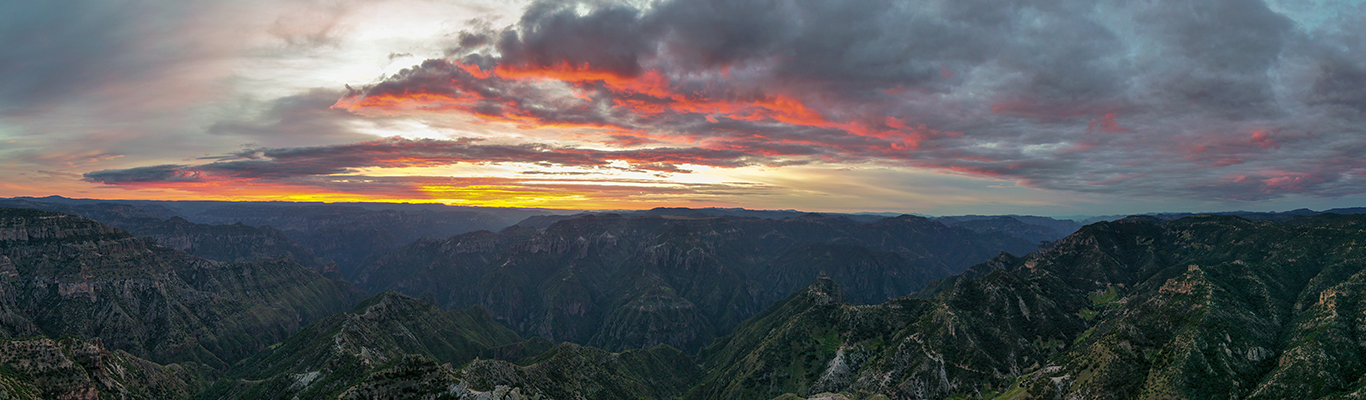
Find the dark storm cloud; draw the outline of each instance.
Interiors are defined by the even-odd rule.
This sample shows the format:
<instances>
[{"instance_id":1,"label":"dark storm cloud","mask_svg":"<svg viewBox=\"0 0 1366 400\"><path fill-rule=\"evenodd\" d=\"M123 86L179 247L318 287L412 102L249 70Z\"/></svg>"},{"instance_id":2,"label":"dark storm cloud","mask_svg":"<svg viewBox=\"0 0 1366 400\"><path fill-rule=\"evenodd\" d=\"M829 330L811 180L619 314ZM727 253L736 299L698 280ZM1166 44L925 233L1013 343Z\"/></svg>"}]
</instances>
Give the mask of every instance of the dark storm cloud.
<instances>
[{"instance_id":1,"label":"dark storm cloud","mask_svg":"<svg viewBox=\"0 0 1366 400\"><path fill-rule=\"evenodd\" d=\"M1340 60L1326 60L1320 67L1321 71L1314 83L1310 97L1311 103L1338 106L1344 107L1362 113L1366 113L1366 69L1352 64L1348 61Z\"/></svg>"},{"instance_id":2,"label":"dark storm cloud","mask_svg":"<svg viewBox=\"0 0 1366 400\"><path fill-rule=\"evenodd\" d=\"M687 173L676 164L701 165L726 168L766 164L766 158L739 151L693 148L662 148L610 151L531 145L483 145L464 140L446 140L389 138L380 140L342 145L283 148L263 148L246 150L211 163L195 165L165 165L96 171L85 174L85 181L116 185L129 184L258 180L284 180L293 178L354 173L361 168L377 168L437 167L465 163L537 163L550 166L602 167L622 160L638 170L674 173Z\"/></svg>"},{"instance_id":3,"label":"dark storm cloud","mask_svg":"<svg viewBox=\"0 0 1366 400\"><path fill-rule=\"evenodd\" d=\"M1167 0L1140 10L1138 19L1160 30L1159 43L1166 48L1162 54L1172 58L1155 62L1166 77L1157 85L1174 98L1164 99L1175 104L1189 104L1236 116L1272 112L1272 91L1267 72L1277 61L1293 25L1289 19L1272 11L1261 0Z\"/></svg>"},{"instance_id":4,"label":"dark storm cloud","mask_svg":"<svg viewBox=\"0 0 1366 400\"><path fill-rule=\"evenodd\" d=\"M103 170L84 174L86 181L110 184L129 184L175 182L198 182L203 180L195 171L188 170L185 165L157 165L114 170Z\"/></svg>"},{"instance_id":5,"label":"dark storm cloud","mask_svg":"<svg viewBox=\"0 0 1366 400\"><path fill-rule=\"evenodd\" d=\"M357 168L442 165L467 162L544 162L557 165L599 166L616 156L646 170L673 172L692 164L725 167L803 163L876 163L1011 180L1036 188L1124 195L1206 199L1263 200L1287 195L1338 196L1366 193L1366 163L1359 155L1366 145L1366 33L1356 27L1363 14L1343 12L1311 27L1260 0L1125 0L1109 2L1074 0L843 1L831 0L676 0L645 3L590 1L542 1L531 4L515 24L500 30L485 24L459 34L447 58L428 60L372 84L348 88L329 112L318 111L322 91L292 100L315 108L291 108L287 101L259 118L214 125L211 132L253 135L346 131L340 124L353 118L459 112L528 128L564 128L593 141L627 148L609 152L531 145L363 142L349 145L259 149L244 158L181 168L185 171L249 178L347 173Z\"/></svg>"},{"instance_id":6,"label":"dark storm cloud","mask_svg":"<svg viewBox=\"0 0 1366 400\"><path fill-rule=\"evenodd\" d=\"M521 20L523 31L519 34L505 30L496 47L504 59L530 66L553 67L565 63L575 66L586 63L597 69L625 75L634 75L640 72L639 57L653 47L653 41L647 36L643 36L646 27L640 19L640 11L627 6L606 6L584 16L577 16L573 2L541 2L531 5Z\"/></svg>"}]
</instances>

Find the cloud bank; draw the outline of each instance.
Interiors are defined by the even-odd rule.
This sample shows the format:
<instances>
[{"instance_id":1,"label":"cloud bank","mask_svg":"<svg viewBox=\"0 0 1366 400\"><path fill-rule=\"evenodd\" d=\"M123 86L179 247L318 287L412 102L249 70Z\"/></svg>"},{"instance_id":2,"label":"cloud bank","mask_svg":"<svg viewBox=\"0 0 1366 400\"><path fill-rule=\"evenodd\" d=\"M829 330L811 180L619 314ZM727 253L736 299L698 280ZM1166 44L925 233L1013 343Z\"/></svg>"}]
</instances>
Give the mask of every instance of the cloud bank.
<instances>
[{"instance_id":1,"label":"cloud bank","mask_svg":"<svg viewBox=\"0 0 1366 400\"><path fill-rule=\"evenodd\" d=\"M348 134L344 121L421 119L444 115L474 116L484 122L561 135L543 143L524 138L488 141L384 139L344 144L252 149L198 164L172 164L94 171L85 180L108 185L185 185L210 181L264 181L353 176L368 168L418 168L465 164L531 164L590 169L612 166L661 174L685 174L691 166L724 169L794 165L866 165L923 170L1007 181L1038 189L1119 196L1214 201L1258 201L1295 196L1332 198L1366 193L1366 79L1366 32L1354 27L1366 22L1366 6L1339 3L1310 7L1273 0L994 1L680 0L647 2L543 1L529 4L515 24L499 28L485 24L450 37L446 53L370 83L351 85L323 111L322 91L300 96L294 104L318 104L308 111L274 110L268 122L236 121L213 125L210 131L249 135Z\"/></svg>"},{"instance_id":2,"label":"cloud bank","mask_svg":"<svg viewBox=\"0 0 1366 400\"><path fill-rule=\"evenodd\" d=\"M1038 188L1181 198L1258 200L1292 194L1329 197L1363 192L1363 114L1366 110L1366 63L1361 31L1324 25L1312 30L1257 0L1091 2L1087 1L824 1L670 1L641 6L546 1L530 6L517 24L501 30L465 32L447 59L433 59L376 83L351 90L336 106L360 113L462 112L524 125L592 127L631 137L760 155L834 162L875 162L1010 179Z\"/></svg>"}]
</instances>

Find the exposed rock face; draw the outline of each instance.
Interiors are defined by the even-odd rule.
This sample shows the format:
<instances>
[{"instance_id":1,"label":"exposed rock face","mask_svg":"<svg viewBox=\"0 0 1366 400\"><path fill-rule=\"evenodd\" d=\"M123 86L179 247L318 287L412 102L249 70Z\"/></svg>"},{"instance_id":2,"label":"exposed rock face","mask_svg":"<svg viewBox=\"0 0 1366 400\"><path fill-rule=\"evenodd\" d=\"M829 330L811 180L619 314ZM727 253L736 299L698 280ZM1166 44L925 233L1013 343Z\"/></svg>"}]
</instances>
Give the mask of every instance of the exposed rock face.
<instances>
[{"instance_id":1,"label":"exposed rock face","mask_svg":"<svg viewBox=\"0 0 1366 400\"><path fill-rule=\"evenodd\" d=\"M129 233L151 238L159 244L184 251L192 255L223 262L248 262L266 258L276 258L287 257L310 269L322 270L324 263L310 251L287 237L280 231L270 227L255 227L238 223L230 225L219 225L197 224L179 217L173 217L159 224L149 224Z\"/></svg>"},{"instance_id":2,"label":"exposed rock face","mask_svg":"<svg viewBox=\"0 0 1366 400\"><path fill-rule=\"evenodd\" d=\"M548 398L538 394L528 394L526 390L505 386L498 386L486 391L472 390L455 375L459 372L450 368L449 364L439 365L427 356L409 355L394 362L383 370L370 374L358 383L339 394L337 398L344 400L381 399L399 398L410 399L493 400L539 400Z\"/></svg>"},{"instance_id":3,"label":"exposed rock face","mask_svg":"<svg viewBox=\"0 0 1366 400\"><path fill-rule=\"evenodd\" d=\"M669 216L627 218L611 214L582 216L557 222L540 232L528 227L511 227L498 233L474 232L440 240L423 240L378 258L358 275L358 285L372 291L394 289L413 295L429 296L448 309L480 304L501 321L523 335L585 344L614 351L665 344L690 351L700 348L751 315L824 273L843 283L851 301L878 302L915 292L928 282L1005 250L1021 253L1033 250L1033 243L1003 235L984 235L907 215L866 223L814 215L778 220L734 217L700 218Z\"/></svg>"},{"instance_id":4,"label":"exposed rock face","mask_svg":"<svg viewBox=\"0 0 1366 400\"><path fill-rule=\"evenodd\" d=\"M483 229L497 229L509 224L501 219L486 213L467 211L419 211L371 210L350 206L315 205L305 206L282 206L258 204L222 205L187 217L199 223L222 224L241 223L254 226L269 226L279 230L323 259L335 262L342 276L353 281L368 257L400 248L422 238L440 238Z\"/></svg>"},{"instance_id":5,"label":"exposed rock face","mask_svg":"<svg viewBox=\"0 0 1366 400\"><path fill-rule=\"evenodd\" d=\"M521 338L489 317L484 310L477 308L452 311L442 311L422 301L390 291L364 301L348 312L335 314L305 328L282 343L245 361L234 369L234 374L242 379L230 389L215 393L216 397L241 399L351 397L359 398L413 390L431 394L444 393L455 380L447 376L449 367L440 367L438 363L463 364L495 348L522 342Z\"/></svg>"},{"instance_id":6,"label":"exposed rock face","mask_svg":"<svg viewBox=\"0 0 1366 400\"><path fill-rule=\"evenodd\" d=\"M326 264L309 250L285 236L282 232L267 226L250 226L239 223L230 225L211 225L191 222L164 208L150 205L136 206L125 204L105 203L74 205L12 200L0 200L0 207L28 208L82 216L110 226L126 230L134 236L151 238L159 244L184 251L192 255L222 262L248 262L266 258L289 258L310 269L322 270Z\"/></svg>"},{"instance_id":7,"label":"exposed rock face","mask_svg":"<svg viewBox=\"0 0 1366 400\"><path fill-rule=\"evenodd\" d=\"M69 215L54 213L28 212L6 209L5 219L0 219L0 241L7 249L22 246L32 246L65 241L75 242L117 238L127 235L117 228L82 218Z\"/></svg>"},{"instance_id":8,"label":"exposed rock face","mask_svg":"<svg viewBox=\"0 0 1366 400\"><path fill-rule=\"evenodd\" d=\"M346 399L401 398L430 399L610 399L677 398L701 375L694 361L681 351L666 346L617 353L566 343L551 347L540 340L522 341L517 335L493 320L480 308L444 312L424 302L393 292L385 292L361 303L351 311L330 316L300 331L279 345L239 364L230 374L234 376L200 397L227 399L339 398ZM538 349L528 356L517 356L517 362L475 357L490 354L521 354L511 348Z\"/></svg>"},{"instance_id":9,"label":"exposed rock face","mask_svg":"<svg viewBox=\"0 0 1366 400\"><path fill-rule=\"evenodd\" d=\"M496 229L510 224L506 216L498 217L486 212L454 210L432 211L373 210L355 206L214 202L196 202L192 205L163 203L184 210L184 215L158 203L78 203L63 199L0 199L0 207L28 208L78 215L126 230L136 236L152 237L160 243L204 258L228 262L242 262L265 258L290 257L306 267L325 272L335 272L345 279L353 279L367 257L399 248L421 238L439 238L482 229ZM514 215L528 213L500 210Z\"/></svg>"},{"instance_id":10,"label":"exposed rock face","mask_svg":"<svg viewBox=\"0 0 1366 400\"><path fill-rule=\"evenodd\" d=\"M206 385L205 375L212 375L213 371L196 364L162 366L133 356L127 352L106 349L102 345L69 337L58 340L44 338L34 339L0 339L0 394L0 398L16 399L189 399Z\"/></svg>"},{"instance_id":11,"label":"exposed rock face","mask_svg":"<svg viewBox=\"0 0 1366 400\"><path fill-rule=\"evenodd\" d=\"M79 217L29 210L0 209L0 327L9 337L72 334L93 339L0 339L0 398L200 398L637 399L641 398L850 399L1028 398L1035 399L1334 399L1366 396L1366 216L1317 215L1276 222L1206 215L1173 220L1134 217L1091 225L1037 253L1021 257L1004 254L935 283L918 294L867 305L901 288L886 282L921 276L899 266L950 265L927 250L959 243L937 236L962 231L907 218L864 224L807 216L790 220L582 217L558 222L543 231L522 227L421 241L376 263L368 278L449 304L462 301L500 306L491 313L478 307L447 311L391 290L307 326L276 345L265 347L332 302L346 291L288 260L230 264L200 259ZM521 328L579 337L590 343L704 343L706 332L726 332L694 357L667 344L616 353L578 344L523 339L495 317ZM728 330L719 324L808 273L819 276ZM237 363L226 377L196 362L162 366L137 357L224 364L254 348L265 349ZM991 237L960 235L968 244Z\"/></svg>"},{"instance_id":12,"label":"exposed rock face","mask_svg":"<svg viewBox=\"0 0 1366 400\"><path fill-rule=\"evenodd\" d=\"M286 259L264 260L247 263L223 263L202 259L131 236L122 230L80 217L35 210L0 209L0 253L13 269L11 276L0 276L0 328L10 336L75 335L86 338L101 338L106 346L160 362L196 361L221 368L286 337L304 324L349 305L355 297L354 289L323 277Z\"/></svg>"},{"instance_id":13,"label":"exposed rock face","mask_svg":"<svg viewBox=\"0 0 1366 400\"><path fill-rule=\"evenodd\" d=\"M494 392L516 389L525 395L550 399L590 400L601 399L679 398L700 375L700 371L692 359L680 351L667 346L613 353L565 342L521 366L498 360L478 360L461 369L460 374L468 388L481 392Z\"/></svg>"},{"instance_id":14,"label":"exposed rock face","mask_svg":"<svg viewBox=\"0 0 1366 400\"><path fill-rule=\"evenodd\" d=\"M1010 398L1107 399L1172 398L1323 398L1361 393L1366 373L1360 354L1366 354L1366 342L1359 338L1365 265L1366 218L1322 215L1281 224L1207 215L1172 221L1136 217L1088 226L1045 252L1024 258L1003 256L938 285L933 297L902 299L874 306L851 306L829 301L821 282L751 319L700 355L709 375L688 395L692 398L807 396L828 391L864 397L880 394L894 398L923 399L959 396L988 398L1005 393Z\"/></svg>"},{"instance_id":15,"label":"exposed rock face","mask_svg":"<svg viewBox=\"0 0 1366 400\"><path fill-rule=\"evenodd\" d=\"M1055 220L1043 217L1022 217L1001 216L997 217L946 217L936 218L936 220L950 226L966 228L981 233L997 232L1031 241L1036 243L1057 240L1067 236L1079 229L1081 225L1069 220ZM1024 218L1039 222L1035 224L1024 222L1019 218Z\"/></svg>"}]
</instances>

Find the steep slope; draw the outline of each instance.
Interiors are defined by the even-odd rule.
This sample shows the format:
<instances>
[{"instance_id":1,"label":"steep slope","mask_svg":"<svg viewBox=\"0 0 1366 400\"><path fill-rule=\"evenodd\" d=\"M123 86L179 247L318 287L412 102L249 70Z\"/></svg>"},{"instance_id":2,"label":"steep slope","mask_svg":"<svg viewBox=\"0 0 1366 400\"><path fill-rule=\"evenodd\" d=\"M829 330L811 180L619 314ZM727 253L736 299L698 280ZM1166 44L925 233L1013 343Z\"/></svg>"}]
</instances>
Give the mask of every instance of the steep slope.
<instances>
[{"instance_id":1,"label":"steep slope","mask_svg":"<svg viewBox=\"0 0 1366 400\"><path fill-rule=\"evenodd\" d=\"M884 350L884 344L889 342L899 326L913 323L917 316L925 312L928 302L921 300L900 300L877 306L853 306L843 303L840 288L831 279L820 279L806 288L795 293L744 323L731 334L719 339L699 355L708 374L701 384L690 392L688 398L771 398L787 393L807 393L840 380L848 379L847 373L858 369L873 354Z\"/></svg>"},{"instance_id":2,"label":"steep slope","mask_svg":"<svg viewBox=\"0 0 1366 400\"><path fill-rule=\"evenodd\" d=\"M1313 308L1294 305L1298 299L1318 299L1329 285L1335 286L1345 278L1343 268L1359 270L1363 252L1352 243L1366 239L1366 232L1346 224L1315 224L1299 227L1227 217L1190 217L1161 224L1150 221L1129 223L1148 225L1143 233L1121 238L1130 246L1112 246L1129 257L1116 257L1131 274L1098 274L1099 268L1068 268L1072 274L1090 278L1093 305L1081 311L1095 314L1097 324L1076 340L1076 345L1060 358L1059 370L1049 374L1058 384L1031 386L1030 392L1094 398L1180 397L1185 398L1245 398L1256 392L1270 394L1297 370L1325 361L1321 356L1300 357L1295 348L1325 344L1332 335L1306 341L1283 342L1284 335L1308 329ZM1313 398L1335 390L1333 386L1304 382L1317 390L1281 392L1268 398ZM1057 266L1058 259L1042 258L1040 265ZM1353 373L1349 367L1335 373ZM1280 372L1267 375L1276 365Z\"/></svg>"},{"instance_id":3,"label":"steep slope","mask_svg":"<svg viewBox=\"0 0 1366 400\"><path fill-rule=\"evenodd\" d=\"M875 395L916 399L948 397L1106 399L1175 398L1318 398L1364 394L1366 342L1362 342L1362 286L1366 279L1366 217L1322 215L1282 224L1223 216L1200 216L1171 221L1135 217L1087 226L1049 250L1022 259L1004 255L935 286L932 297L900 299L872 307L841 304L832 284L820 282L749 320L700 354L709 375L690 393L689 398L807 396L824 392L844 393L856 398Z\"/></svg>"},{"instance_id":4,"label":"steep slope","mask_svg":"<svg viewBox=\"0 0 1366 400\"><path fill-rule=\"evenodd\" d=\"M295 398L342 399L466 399L511 400L547 399L592 400L669 399L678 397L700 374L691 358L668 346L616 353L566 343L555 347L524 365L497 360L478 359L460 368L420 354L402 354L381 363L366 366L343 381L333 380L338 372L330 370L285 375L262 383L282 391L247 389L247 394L231 393L221 397L213 390L200 398ZM343 388L332 392L313 390L317 387ZM232 389L241 390L247 385L240 384Z\"/></svg>"},{"instance_id":5,"label":"steep slope","mask_svg":"<svg viewBox=\"0 0 1366 400\"><path fill-rule=\"evenodd\" d=\"M694 218L673 216L627 217L612 214L583 216L560 221L539 232L527 227L511 227L497 234L482 232L419 242L376 259L360 275L360 286L372 291L395 289L415 296L427 293L445 308L480 305L522 335L590 345L612 351L666 344L689 351L697 350L758 311L825 272L843 283L851 299L861 302L878 302L914 292L930 281L1006 250L1022 253L1033 250L1031 243L999 234L981 235L966 229L956 229L922 218L905 216L866 223L814 215L778 220L734 217Z\"/></svg>"},{"instance_id":6,"label":"steep slope","mask_svg":"<svg viewBox=\"0 0 1366 400\"><path fill-rule=\"evenodd\" d=\"M709 375L687 397L695 399L722 398L770 398L789 393L805 397L825 392L848 392L863 395L886 394L896 398L936 398L975 393L979 388L1009 384L1009 377L1047 360L1060 343L1083 329L1081 318L1067 313L1033 283L1002 270L978 279L965 280L932 299L903 298L877 305L858 306L840 302L840 289L833 281L822 279L752 319L702 352L700 356Z\"/></svg>"},{"instance_id":7,"label":"steep slope","mask_svg":"<svg viewBox=\"0 0 1366 400\"><path fill-rule=\"evenodd\" d=\"M359 273L355 280L359 286L373 290L392 289L412 294L433 293L445 293L449 291L448 283L460 281L465 276L482 274L486 267L513 245L526 240L535 235L536 229L513 226L498 233L479 231L462 234L443 239L420 239L402 249L376 258L369 267ZM459 300L447 300L446 303L465 304L476 304L473 295Z\"/></svg>"},{"instance_id":8,"label":"steep slope","mask_svg":"<svg viewBox=\"0 0 1366 400\"><path fill-rule=\"evenodd\" d=\"M417 211L371 210L357 206L231 203L212 207L204 211L185 217L197 223L224 224L241 223L254 226L269 226L279 230L308 249L321 258L335 262L341 275L349 280L353 280L368 257L396 249L423 238L443 238L472 231L501 228L507 225L503 220L487 213L471 211Z\"/></svg>"},{"instance_id":9,"label":"steep slope","mask_svg":"<svg viewBox=\"0 0 1366 400\"><path fill-rule=\"evenodd\" d=\"M351 304L356 293L349 285L329 280L286 259L264 260L247 263L223 263L202 259L132 236L119 229L77 216L28 209L0 209L0 310L0 328L14 336L46 335L54 337L69 334L87 338L101 338L106 346L159 362L196 361L220 368L280 340L304 324Z\"/></svg>"},{"instance_id":10,"label":"steep slope","mask_svg":"<svg viewBox=\"0 0 1366 400\"><path fill-rule=\"evenodd\" d=\"M19 200L0 200L0 207L27 208L77 215L125 230L134 236L151 238L161 245L178 249L199 257L226 262L244 262L267 258L287 257L310 269L320 270L326 264L310 251L273 228L244 225L239 223L230 225L211 225L190 222L169 209L154 205L137 206L117 203L67 204Z\"/></svg>"},{"instance_id":11,"label":"steep slope","mask_svg":"<svg viewBox=\"0 0 1366 400\"><path fill-rule=\"evenodd\" d=\"M979 233L997 232L1027 240L1035 243L1060 239L1074 232L1079 226L1074 227L1069 231L1065 225L1061 227L1065 231L1060 231L1050 226L1029 224L1008 216L977 219L959 219L951 217L945 217L937 218L936 221L942 222L949 226L967 228Z\"/></svg>"},{"instance_id":12,"label":"steep slope","mask_svg":"<svg viewBox=\"0 0 1366 400\"><path fill-rule=\"evenodd\" d=\"M856 304L876 304L910 293L914 289L907 283L915 283L917 287L938 277L933 271L917 268L902 256L891 252L873 250L864 246L847 244L804 243L766 262L753 279L766 281L762 288L772 290L763 297L770 298L779 298L791 293L793 289L809 283L812 277L826 276L851 290L844 292L844 301Z\"/></svg>"},{"instance_id":13,"label":"steep slope","mask_svg":"<svg viewBox=\"0 0 1366 400\"><path fill-rule=\"evenodd\" d=\"M193 364L163 366L136 357L126 352L106 349L97 342L92 343L69 337L59 340L43 338L33 339L0 339L0 399L92 399L101 398L124 399L187 399L199 392L216 372L201 365Z\"/></svg>"},{"instance_id":14,"label":"steep slope","mask_svg":"<svg viewBox=\"0 0 1366 400\"><path fill-rule=\"evenodd\" d=\"M425 364L446 363L463 364L492 349L523 341L516 334L490 318L485 311L476 307L462 310L442 311L425 302L390 291L364 301L348 312L335 314L306 327L283 342L241 363L234 368L233 375L242 379L231 383L221 383L212 396L226 398L258 399L263 398L311 398L334 397L359 383L369 375L385 373L403 375L412 368L423 369Z\"/></svg>"},{"instance_id":15,"label":"steep slope","mask_svg":"<svg viewBox=\"0 0 1366 400\"><path fill-rule=\"evenodd\" d=\"M245 262L268 258L288 258L307 268L321 270L325 263L310 251L287 237L280 231L270 227L255 227L238 223L230 225L214 225L193 223L180 217L173 217L156 224L147 224L128 230L132 235L143 237L149 237L159 244L184 251L192 255L218 261L229 262Z\"/></svg>"},{"instance_id":16,"label":"steep slope","mask_svg":"<svg viewBox=\"0 0 1366 400\"><path fill-rule=\"evenodd\" d=\"M573 400L658 399L678 398L698 378L700 372L693 360L681 351L662 345L653 348L632 350L620 353L610 353L599 349L564 343L533 359L528 365L522 366L499 360L478 360L461 369L458 374L467 388L479 392L499 391L508 392L514 390L532 397Z\"/></svg>"},{"instance_id":17,"label":"steep slope","mask_svg":"<svg viewBox=\"0 0 1366 400\"><path fill-rule=\"evenodd\" d=\"M516 362L475 357L491 354L514 354L512 347L528 349L544 346L543 341L522 341L517 335L490 318L481 308L442 311L420 300L389 291L365 301L348 312L336 314L307 327L271 349L240 363L229 374L235 378L221 381L200 398L223 399L266 399L317 398L362 399L385 398L517 399L611 399L678 398L701 374L694 361L681 351L666 346L615 353L568 343L546 348Z\"/></svg>"},{"instance_id":18,"label":"steep slope","mask_svg":"<svg viewBox=\"0 0 1366 400\"><path fill-rule=\"evenodd\" d=\"M1172 221L1140 216L1090 225L1041 252L1022 257L1003 254L935 284L919 295L870 304L851 300L850 286L881 296L891 290L874 285L906 275L877 275L905 253L869 248L868 231L823 242L787 240L793 236L819 237L820 219L808 217L793 229L771 220L662 218L663 223L607 216L563 221L540 233L523 227L414 243L422 258L392 259L409 278L447 270L484 271L474 296L505 296L529 308L550 297L538 310L560 332L593 331L587 342L697 342L702 329L714 329L715 304L739 304L732 299L766 295L731 266L746 266L775 282L794 281L810 271L823 276L748 317L693 357L666 344L616 353L578 344L523 339L480 307L445 311L390 290L306 327L284 341L240 363L201 398L372 398L637 399L641 398L878 399L998 398L1003 399L1206 399L1357 398L1366 393L1366 248L1366 216L1317 215L1278 222L1200 215ZM29 293L32 289L16 283L41 270L63 291L85 301L118 295L107 290L90 295L64 279L110 279L162 270L193 283L185 269L174 268L177 251L154 248L118 230L73 216L44 213L0 220L0 272L8 271L3 293ZM202 387L213 373L190 363L163 366L70 338L0 342L0 389L17 396L183 397ZM55 328L53 319L29 307L30 298L0 296L0 319L12 335L76 329L89 322ZM225 292L251 291L247 287L218 279ZM143 297L134 296L113 303L126 310ZM760 226L765 235L747 236L748 222ZM128 259L155 261L131 266Z\"/></svg>"}]
</instances>

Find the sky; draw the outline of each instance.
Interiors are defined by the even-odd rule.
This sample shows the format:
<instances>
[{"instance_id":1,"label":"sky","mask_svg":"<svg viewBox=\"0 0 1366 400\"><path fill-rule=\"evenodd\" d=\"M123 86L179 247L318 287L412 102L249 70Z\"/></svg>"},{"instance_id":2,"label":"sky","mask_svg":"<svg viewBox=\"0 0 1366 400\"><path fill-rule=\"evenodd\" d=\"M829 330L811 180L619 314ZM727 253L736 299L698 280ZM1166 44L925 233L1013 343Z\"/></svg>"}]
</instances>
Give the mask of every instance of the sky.
<instances>
[{"instance_id":1,"label":"sky","mask_svg":"<svg viewBox=\"0 0 1366 400\"><path fill-rule=\"evenodd\" d=\"M54 0L0 3L0 195L133 199L441 202L454 205L636 210L661 206L971 214L1100 215L1169 211L1280 210L1366 206L1366 28L1366 3L1360 0L792 0L560 1L432 0Z\"/></svg>"}]
</instances>

